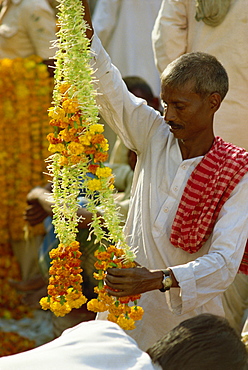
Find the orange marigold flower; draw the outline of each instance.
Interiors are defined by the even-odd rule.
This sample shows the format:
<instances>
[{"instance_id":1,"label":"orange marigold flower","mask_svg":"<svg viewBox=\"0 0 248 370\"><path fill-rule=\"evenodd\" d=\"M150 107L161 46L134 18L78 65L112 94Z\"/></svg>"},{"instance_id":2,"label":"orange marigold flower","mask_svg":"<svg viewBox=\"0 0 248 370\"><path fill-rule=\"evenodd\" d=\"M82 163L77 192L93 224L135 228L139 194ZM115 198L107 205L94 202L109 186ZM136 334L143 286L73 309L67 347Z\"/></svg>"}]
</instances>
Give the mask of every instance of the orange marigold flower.
<instances>
[{"instance_id":1,"label":"orange marigold flower","mask_svg":"<svg viewBox=\"0 0 248 370\"><path fill-rule=\"evenodd\" d=\"M55 144L62 143L62 140L61 139L54 136L54 133L50 133L47 135L47 139L51 144Z\"/></svg>"},{"instance_id":2,"label":"orange marigold flower","mask_svg":"<svg viewBox=\"0 0 248 370\"><path fill-rule=\"evenodd\" d=\"M139 295L130 296L130 300L133 302L140 299L141 298L141 294L137 294Z\"/></svg>"},{"instance_id":3,"label":"orange marigold flower","mask_svg":"<svg viewBox=\"0 0 248 370\"><path fill-rule=\"evenodd\" d=\"M119 299L120 303L125 304L129 303L130 299L130 297L126 296L128 297L120 297Z\"/></svg>"},{"instance_id":4,"label":"orange marigold flower","mask_svg":"<svg viewBox=\"0 0 248 370\"><path fill-rule=\"evenodd\" d=\"M94 162L106 162L108 158L108 154L107 153L97 152L96 154L95 152L94 158Z\"/></svg>"},{"instance_id":5,"label":"orange marigold flower","mask_svg":"<svg viewBox=\"0 0 248 370\"><path fill-rule=\"evenodd\" d=\"M96 261L94 265L97 270L105 270L109 267L109 263L105 261L100 261L102 262Z\"/></svg>"},{"instance_id":6,"label":"orange marigold flower","mask_svg":"<svg viewBox=\"0 0 248 370\"><path fill-rule=\"evenodd\" d=\"M88 167L89 172L90 172L94 174L95 174L97 169L99 166L98 164L90 164Z\"/></svg>"},{"instance_id":7,"label":"orange marigold flower","mask_svg":"<svg viewBox=\"0 0 248 370\"><path fill-rule=\"evenodd\" d=\"M94 254L95 257L99 260L109 260L111 256L111 253L107 252L101 252L97 250L96 250Z\"/></svg>"},{"instance_id":8,"label":"orange marigold flower","mask_svg":"<svg viewBox=\"0 0 248 370\"><path fill-rule=\"evenodd\" d=\"M92 136L91 143L94 144L99 144L105 141L104 135L102 134L96 134Z\"/></svg>"},{"instance_id":9,"label":"orange marigold flower","mask_svg":"<svg viewBox=\"0 0 248 370\"><path fill-rule=\"evenodd\" d=\"M90 148L85 148L84 151L84 153L88 155L93 154L95 154L96 150L94 147L88 147Z\"/></svg>"}]
</instances>

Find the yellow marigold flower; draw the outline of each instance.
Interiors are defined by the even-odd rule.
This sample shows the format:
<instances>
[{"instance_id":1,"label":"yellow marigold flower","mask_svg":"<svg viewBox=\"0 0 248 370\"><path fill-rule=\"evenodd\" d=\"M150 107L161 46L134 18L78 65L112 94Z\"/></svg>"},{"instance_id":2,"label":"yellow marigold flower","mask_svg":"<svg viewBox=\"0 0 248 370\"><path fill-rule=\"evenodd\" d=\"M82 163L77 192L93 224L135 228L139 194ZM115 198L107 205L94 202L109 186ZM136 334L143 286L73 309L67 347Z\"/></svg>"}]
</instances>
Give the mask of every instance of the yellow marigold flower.
<instances>
[{"instance_id":1,"label":"yellow marigold flower","mask_svg":"<svg viewBox=\"0 0 248 370\"><path fill-rule=\"evenodd\" d=\"M50 310L58 317L62 317L64 316L71 311L71 309L67 302L66 304L65 302L62 306L60 302L54 301L55 302L51 302L50 306Z\"/></svg>"},{"instance_id":2,"label":"yellow marigold flower","mask_svg":"<svg viewBox=\"0 0 248 370\"><path fill-rule=\"evenodd\" d=\"M89 180L88 179L87 186L90 191L97 191L102 189L102 185L100 180L96 179L91 179L93 180Z\"/></svg>"},{"instance_id":3,"label":"yellow marigold flower","mask_svg":"<svg viewBox=\"0 0 248 370\"><path fill-rule=\"evenodd\" d=\"M71 308L79 308L84 304L87 302L87 298L82 294L81 294L80 298L71 300L69 300L69 304Z\"/></svg>"},{"instance_id":4,"label":"yellow marigold flower","mask_svg":"<svg viewBox=\"0 0 248 370\"><path fill-rule=\"evenodd\" d=\"M68 146L68 151L73 155L79 155L83 153L84 151L84 146L82 144L74 142L71 142Z\"/></svg>"},{"instance_id":5,"label":"yellow marigold flower","mask_svg":"<svg viewBox=\"0 0 248 370\"><path fill-rule=\"evenodd\" d=\"M48 301L48 297L44 297L42 298L41 298L39 302L43 310L51 309L50 308L50 302Z\"/></svg>"},{"instance_id":6,"label":"yellow marigold flower","mask_svg":"<svg viewBox=\"0 0 248 370\"><path fill-rule=\"evenodd\" d=\"M115 314L109 313L107 317L107 320L112 322L117 323L118 317L118 316L113 315Z\"/></svg>"},{"instance_id":7,"label":"yellow marigold flower","mask_svg":"<svg viewBox=\"0 0 248 370\"><path fill-rule=\"evenodd\" d=\"M107 152L109 150L109 146L108 141L105 137L105 140L100 143L100 146L103 151Z\"/></svg>"},{"instance_id":8,"label":"yellow marigold flower","mask_svg":"<svg viewBox=\"0 0 248 370\"><path fill-rule=\"evenodd\" d=\"M91 134L101 133L104 132L104 126L100 124L92 124L91 126L90 124L89 130Z\"/></svg>"},{"instance_id":9,"label":"yellow marigold flower","mask_svg":"<svg viewBox=\"0 0 248 370\"><path fill-rule=\"evenodd\" d=\"M93 275L93 277L97 280L103 280L105 276L104 273L100 273L100 274L94 272Z\"/></svg>"},{"instance_id":10,"label":"yellow marigold flower","mask_svg":"<svg viewBox=\"0 0 248 370\"><path fill-rule=\"evenodd\" d=\"M53 249L49 252L50 259L51 257L53 259L58 257L59 255L59 253L58 248L55 248Z\"/></svg>"},{"instance_id":11,"label":"yellow marigold flower","mask_svg":"<svg viewBox=\"0 0 248 370\"><path fill-rule=\"evenodd\" d=\"M127 317L122 314L119 318L118 317L117 324L124 330L131 330L135 329L135 321L132 319Z\"/></svg>"},{"instance_id":12,"label":"yellow marigold flower","mask_svg":"<svg viewBox=\"0 0 248 370\"><path fill-rule=\"evenodd\" d=\"M62 107L66 113L74 113L79 109L78 102L72 99L67 98L64 102L63 100Z\"/></svg>"},{"instance_id":13,"label":"yellow marigold flower","mask_svg":"<svg viewBox=\"0 0 248 370\"><path fill-rule=\"evenodd\" d=\"M123 312L123 305L120 304L117 306L114 304L110 306L108 310L109 310L110 313L116 316L120 316Z\"/></svg>"},{"instance_id":14,"label":"yellow marigold flower","mask_svg":"<svg viewBox=\"0 0 248 370\"><path fill-rule=\"evenodd\" d=\"M115 302L115 298L107 293L105 292L100 292L98 298L99 296L99 299L103 302L107 303L106 304L111 306L112 304L113 306Z\"/></svg>"},{"instance_id":15,"label":"yellow marigold flower","mask_svg":"<svg viewBox=\"0 0 248 370\"><path fill-rule=\"evenodd\" d=\"M22 99L27 99L30 94L30 92L26 85L23 83L18 83L15 88L15 91L17 98Z\"/></svg>"},{"instance_id":16,"label":"yellow marigold flower","mask_svg":"<svg viewBox=\"0 0 248 370\"><path fill-rule=\"evenodd\" d=\"M132 306L131 308L131 312L129 314L130 318L131 318L136 321L139 320L141 320L143 316L144 312L143 308L139 306Z\"/></svg>"},{"instance_id":17,"label":"yellow marigold flower","mask_svg":"<svg viewBox=\"0 0 248 370\"><path fill-rule=\"evenodd\" d=\"M69 89L71 85L68 83L62 83L59 88L59 91L62 93L60 94L65 94Z\"/></svg>"},{"instance_id":18,"label":"yellow marigold flower","mask_svg":"<svg viewBox=\"0 0 248 370\"><path fill-rule=\"evenodd\" d=\"M94 312L103 312L107 310L107 305L103 302L102 302L97 299L91 299L87 304L87 309Z\"/></svg>"},{"instance_id":19,"label":"yellow marigold flower","mask_svg":"<svg viewBox=\"0 0 248 370\"><path fill-rule=\"evenodd\" d=\"M61 156L59 160L59 165L62 166L67 166L68 164L68 158L64 156Z\"/></svg>"},{"instance_id":20,"label":"yellow marigold flower","mask_svg":"<svg viewBox=\"0 0 248 370\"><path fill-rule=\"evenodd\" d=\"M59 135L61 138L63 140L67 142L69 142L73 140L74 138L75 140L75 136L69 132L67 128L65 129L60 131Z\"/></svg>"},{"instance_id":21,"label":"yellow marigold flower","mask_svg":"<svg viewBox=\"0 0 248 370\"><path fill-rule=\"evenodd\" d=\"M51 153L62 152L65 150L65 146L61 143L57 144L49 144L49 148L48 149Z\"/></svg>"},{"instance_id":22,"label":"yellow marigold flower","mask_svg":"<svg viewBox=\"0 0 248 370\"><path fill-rule=\"evenodd\" d=\"M35 61L30 60L26 60L24 63L25 68L28 69L32 69L36 67L36 65Z\"/></svg>"},{"instance_id":23,"label":"yellow marigold flower","mask_svg":"<svg viewBox=\"0 0 248 370\"><path fill-rule=\"evenodd\" d=\"M96 176L98 176L100 178L109 178L107 177L111 176L112 172L112 169L108 167L98 167L96 170Z\"/></svg>"},{"instance_id":24,"label":"yellow marigold flower","mask_svg":"<svg viewBox=\"0 0 248 370\"><path fill-rule=\"evenodd\" d=\"M48 109L48 116L58 121L62 121L66 120L66 117L64 109L57 107L56 108L52 107Z\"/></svg>"},{"instance_id":25,"label":"yellow marigold flower","mask_svg":"<svg viewBox=\"0 0 248 370\"><path fill-rule=\"evenodd\" d=\"M81 162L82 161L84 161L85 157L75 155L71 155L70 158L70 163L73 164L77 164Z\"/></svg>"},{"instance_id":26,"label":"yellow marigold flower","mask_svg":"<svg viewBox=\"0 0 248 370\"><path fill-rule=\"evenodd\" d=\"M91 141L89 140L91 140L91 136L90 136L86 134L84 135L79 136L79 140L82 145L89 146L91 145Z\"/></svg>"}]
</instances>

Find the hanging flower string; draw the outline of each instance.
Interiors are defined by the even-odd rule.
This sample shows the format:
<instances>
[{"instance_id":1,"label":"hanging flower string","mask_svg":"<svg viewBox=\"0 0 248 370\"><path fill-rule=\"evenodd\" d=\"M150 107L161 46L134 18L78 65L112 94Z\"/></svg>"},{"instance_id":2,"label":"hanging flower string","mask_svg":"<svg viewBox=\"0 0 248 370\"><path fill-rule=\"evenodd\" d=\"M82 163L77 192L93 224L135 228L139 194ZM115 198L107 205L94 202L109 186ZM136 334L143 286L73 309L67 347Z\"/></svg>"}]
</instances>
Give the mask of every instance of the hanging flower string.
<instances>
[{"instance_id":1,"label":"hanging flower string","mask_svg":"<svg viewBox=\"0 0 248 370\"><path fill-rule=\"evenodd\" d=\"M95 243L99 243L100 246L95 255L97 259L95 266L98 271L95 275L99 285L94 289L98 295L96 299L91 300L87 305L88 309L97 312L109 310L109 320L116 322L125 329L133 329L135 321L141 319L143 311L137 304L139 296L116 299L111 296L105 291L104 278L106 269L110 267L126 268L135 266L134 260L135 256L126 243L120 223L120 218L113 198L114 180L111 169L104 164L108 158L108 143L103 134L103 126L98 123L98 112L95 101L95 91L92 82L92 75L93 71L89 64L90 60L89 42L85 35L87 26L83 21L83 8L80 0L59 0L59 26L56 57L55 84L53 96L53 107L49 109L50 124L55 130L48 135L49 150L52 154L48 159L48 170L53 179L53 222L57 236L60 242L59 247L51 252L52 263L48 288L48 296L41 299L40 303L43 309L49 309L59 316L64 316L73 308L78 308L87 301L81 290L82 282L80 260L79 244L76 240L79 219L77 213L79 207L78 198L80 192L84 191L87 201L86 207L93 215L91 230L96 236ZM99 206L105 219L99 217ZM133 307L129 307L128 302L134 302Z\"/></svg>"}]
</instances>

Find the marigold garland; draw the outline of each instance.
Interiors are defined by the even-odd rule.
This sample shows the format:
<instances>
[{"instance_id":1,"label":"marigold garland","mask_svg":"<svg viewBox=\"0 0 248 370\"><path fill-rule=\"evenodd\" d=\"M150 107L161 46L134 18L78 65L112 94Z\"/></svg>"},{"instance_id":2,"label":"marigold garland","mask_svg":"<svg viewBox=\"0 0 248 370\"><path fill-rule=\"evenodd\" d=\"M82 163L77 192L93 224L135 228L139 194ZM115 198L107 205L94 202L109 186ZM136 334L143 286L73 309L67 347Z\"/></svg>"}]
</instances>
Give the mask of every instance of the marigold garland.
<instances>
[{"instance_id":1,"label":"marigold garland","mask_svg":"<svg viewBox=\"0 0 248 370\"><path fill-rule=\"evenodd\" d=\"M47 112L50 105L53 87L53 80L49 76L47 68L38 56L31 56L27 58L0 59L0 129L1 133L0 140L1 151L0 156L0 184L1 188L0 207L0 288L0 317L6 319L19 319L32 316L32 310L22 304L21 295L9 285L8 279L21 280L20 267L12 252L12 242L24 240L27 226L23 218L23 213L26 207L26 195L35 186L45 184L47 180L43 173L45 169L44 159L48 154L46 137L49 131ZM0 356L16 353L33 347L33 343L18 335L6 332L0 335L4 336L4 341L0 340L2 345ZM44 229L38 225L37 227L29 227L30 234L44 234Z\"/></svg>"},{"instance_id":2,"label":"marigold garland","mask_svg":"<svg viewBox=\"0 0 248 370\"><path fill-rule=\"evenodd\" d=\"M0 161L0 182L1 190L0 207L1 211L0 216L0 237L1 243L8 243L11 241L23 240L25 223L23 217L23 213L26 207L26 197L28 192L35 186L45 184L46 179L43 173L45 169L44 159L48 154L46 136L49 131L47 111L50 104L53 86L53 81L50 77L46 67L42 62L41 58L34 56L26 58L6 59L0 59L0 113L1 117L0 124L0 144L1 148ZM41 230L38 226L38 234Z\"/></svg>"},{"instance_id":3,"label":"marigold garland","mask_svg":"<svg viewBox=\"0 0 248 370\"><path fill-rule=\"evenodd\" d=\"M11 355L30 350L36 347L36 345L35 341L31 340L28 338L22 336L17 333L13 332L0 332L0 341L1 345L0 350L0 357Z\"/></svg>"},{"instance_id":4,"label":"marigold garland","mask_svg":"<svg viewBox=\"0 0 248 370\"><path fill-rule=\"evenodd\" d=\"M53 261L49 272L50 276L47 297L42 298L40 302L43 309L50 309L58 316L63 316L75 307L80 307L86 300L82 293L81 288L80 262L75 262L79 256L76 239L77 229L79 220L77 216L78 206L78 197L81 190L85 191L88 200L87 209L93 214L92 229L100 246L96 256L98 260L94 266L100 271L95 276L99 282L96 290L98 298L87 303L88 309L96 312L109 310L109 319L116 322L125 329L133 329L135 321L141 319L143 311L136 303L138 297L128 297L118 300L105 293L104 278L106 268L116 266L121 268L133 267L135 255L126 244L113 196L114 180L111 169L104 165L108 157L108 144L103 134L103 126L98 123L98 112L95 101L95 92L92 82L92 75L93 71L89 64L90 58L89 41L85 35L87 26L83 19L84 10L80 0L59 0L59 13L58 22L59 26L56 59L55 82L53 97L53 107L49 109L50 124L55 130L48 135L49 150L52 154L48 159L48 170L53 179L53 222L57 236L61 242L58 249L50 254ZM99 205L104 214L104 222L97 217ZM106 249L104 239L118 247L111 246ZM69 251L75 247L75 255L71 255ZM130 301L135 303L131 309L128 305Z\"/></svg>"}]
</instances>

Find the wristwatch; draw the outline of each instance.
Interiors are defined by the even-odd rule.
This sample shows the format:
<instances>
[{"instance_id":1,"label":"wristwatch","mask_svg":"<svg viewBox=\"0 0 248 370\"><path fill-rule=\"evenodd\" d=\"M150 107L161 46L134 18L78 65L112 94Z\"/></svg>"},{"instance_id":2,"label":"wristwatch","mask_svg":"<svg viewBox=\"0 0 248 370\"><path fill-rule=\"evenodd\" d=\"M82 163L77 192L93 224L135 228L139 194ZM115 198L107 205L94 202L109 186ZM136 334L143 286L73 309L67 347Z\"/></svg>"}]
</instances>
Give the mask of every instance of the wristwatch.
<instances>
[{"instance_id":1,"label":"wristwatch","mask_svg":"<svg viewBox=\"0 0 248 370\"><path fill-rule=\"evenodd\" d=\"M163 274L163 281L162 279L163 288L159 289L161 292L166 292L164 291L170 290L171 287L173 282L171 276L170 271L168 270L161 270Z\"/></svg>"}]
</instances>

